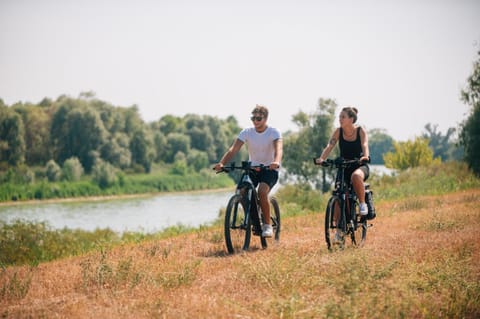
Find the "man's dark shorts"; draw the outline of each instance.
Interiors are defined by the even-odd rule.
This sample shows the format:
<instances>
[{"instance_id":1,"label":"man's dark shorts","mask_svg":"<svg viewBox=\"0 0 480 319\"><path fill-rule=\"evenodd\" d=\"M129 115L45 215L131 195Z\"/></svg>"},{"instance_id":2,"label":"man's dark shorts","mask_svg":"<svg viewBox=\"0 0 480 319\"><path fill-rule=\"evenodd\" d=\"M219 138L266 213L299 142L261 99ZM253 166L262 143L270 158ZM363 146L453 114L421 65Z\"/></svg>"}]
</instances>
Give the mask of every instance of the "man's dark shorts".
<instances>
[{"instance_id":1,"label":"man's dark shorts","mask_svg":"<svg viewBox=\"0 0 480 319\"><path fill-rule=\"evenodd\" d=\"M279 175L277 170L273 170L267 169L266 170L262 170L259 172L249 174L251 178L253 183L254 183L255 187L261 182L265 183L272 189L275 184L277 183Z\"/></svg>"}]
</instances>

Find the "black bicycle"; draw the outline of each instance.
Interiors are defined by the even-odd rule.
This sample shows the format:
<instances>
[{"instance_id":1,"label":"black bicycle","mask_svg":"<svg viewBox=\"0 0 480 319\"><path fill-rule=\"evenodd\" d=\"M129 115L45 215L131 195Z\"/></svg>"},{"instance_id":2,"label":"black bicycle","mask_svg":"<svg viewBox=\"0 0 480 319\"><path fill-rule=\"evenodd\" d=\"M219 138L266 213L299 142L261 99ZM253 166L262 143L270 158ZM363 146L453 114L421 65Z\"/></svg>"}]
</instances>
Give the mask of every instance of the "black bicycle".
<instances>
[{"instance_id":1,"label":"black bicycle","mask_svg":"<svg viewBox=\"0 0 480 319\"><path fill-rule=\"evenodd\" d=\"M262 232L262 226L265 222L263 214L261 210L256 188L253 183L251 178L251 174L255 174L261 170L265 170L269 168L263 165L257 166L251 165L251 162L243 161L241 166L235 166L234 161L228 166L223 167L222 172L230 172L236 170L241 170L243 171L238 181L235 193L230 199L227 206L225 215L224 232L227 249L230 254L244 250L248 250L252 233L260 238L262 248L267 248L267 239L261 236ZM274 236L275 241L279 241L280 233L280 211L278 203L275 197L271 196L269 198L270 206L271 224L273 228Z\"/></svg>"},{"instance_id":2,"label":"black bicycle","mask_svg":"<svg viewBox=\"0 0 480 319\"><path fill-rule=\"evenodd\" d=\"M354 246L362 245L366 241L367 228L373 225L367 224L368 216L360 216L359 202L358 198L351 183L346 181L344 175L345 169L350 167L359 163L359 160L346 160L342 158L338 158L334 160L328 159L321 164L325 167L335 167L337 171L334 190L332 191L332 195L329 199L327 204L325 218L325 238L328 250L332 250L332 244L337 244L341 250L345 245L345 237L350 237L351 241ZM369 184L365 183L365 188L367 192L369 188ZM314 158L314 164L318 164Z\"/></svg>"}]
</instances>

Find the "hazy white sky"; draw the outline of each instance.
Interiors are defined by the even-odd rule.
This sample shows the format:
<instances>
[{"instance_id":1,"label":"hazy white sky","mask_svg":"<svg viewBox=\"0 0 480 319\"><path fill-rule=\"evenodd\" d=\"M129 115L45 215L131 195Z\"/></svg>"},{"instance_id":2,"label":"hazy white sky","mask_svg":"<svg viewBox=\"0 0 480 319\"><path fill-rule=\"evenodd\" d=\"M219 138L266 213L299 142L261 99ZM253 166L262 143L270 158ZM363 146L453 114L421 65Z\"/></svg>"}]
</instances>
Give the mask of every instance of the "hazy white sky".
<instances>
[{"instance_id":1,"label":"hazy white sky","mask_svg":"<svg viewBox=\"0 0 480 319\"><path fill-rule=\"evenodd\" d=\"M354 0L350 1L296 0L202 0L110 0L0 0L0 96L8 106L18 101L38 103L45 97L55 99L63 93L77 98L80 92L94 91L98 98L118 106L137 105L144 120L150 122L168 114L183 116L187 113L207 114L223 118L233 114L243 126L248 126L251 109L258 103L269 107L271 114L269 122L283 132L296 128L290 118L299 111L314 112L319 97L335 99L340 106L353 105L359 109L359 123L368 129L383 128L396 140L412 139L422 133L426 123L438 124L442 133L464 121L468 107L458 99L480 48L480 0Z\"/></svg>"}]
</instances>

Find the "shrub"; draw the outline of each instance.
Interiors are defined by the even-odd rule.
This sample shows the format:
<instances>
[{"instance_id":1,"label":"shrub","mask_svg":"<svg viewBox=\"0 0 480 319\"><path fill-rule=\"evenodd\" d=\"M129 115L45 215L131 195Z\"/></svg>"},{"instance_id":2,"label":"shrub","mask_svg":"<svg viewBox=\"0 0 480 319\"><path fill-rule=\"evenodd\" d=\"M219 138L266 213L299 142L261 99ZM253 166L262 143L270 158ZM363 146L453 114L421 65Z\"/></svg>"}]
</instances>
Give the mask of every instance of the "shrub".
<instances>
[{"instance_id":1,"label":"shrub","mask_svg":"<svg viewBox=\"0 0 480 319\"><path fill-rule=\"evenodd\" d=\"M98 160L96 164L94 165L93 170L93 181L98 184L100 188L104 189L113 185L114 185L117 179L115 167L109 163L101 160Z\"/></svg>"},{"instance_id":2,"label":"shrub","mask_svg":"<svg viewBox=\"0 0 480 319\"><path fill-rule=\"evenodd\" d=\"M61 169L59 165L53 160L49 160L47 163L46 168L46 174L49 181L52 182L60 180L61 174Z\"/></svg>"},{"instance_id":3,"label":"shrub","mask_svg":"<svg viewBox=\"0 0 480 319\"><path fill-rule=\"evenodd\" d=\"M82 165L77 157L71 157L64 162L62 170L62 178L68 181L79 181L84 172L83 166Z\"/></svg>"}]
</instances>

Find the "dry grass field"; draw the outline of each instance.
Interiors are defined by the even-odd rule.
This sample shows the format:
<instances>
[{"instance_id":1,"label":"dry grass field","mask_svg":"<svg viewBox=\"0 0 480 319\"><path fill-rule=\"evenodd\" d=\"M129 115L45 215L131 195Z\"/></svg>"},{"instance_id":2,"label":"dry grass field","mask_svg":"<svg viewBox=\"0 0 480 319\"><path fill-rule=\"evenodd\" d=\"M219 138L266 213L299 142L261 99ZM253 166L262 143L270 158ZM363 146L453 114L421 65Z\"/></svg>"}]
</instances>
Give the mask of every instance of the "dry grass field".
<instances>
[{"instance_id":1,"label":"dry grass field","mask_svg":"<svg viewBox=\"0 0 480 319\"><path fill-rule=\"evenodd\" d=\"M323 212L306 216L284 218L280 243L275 245L271 242L266 250L259 249L259 240L254 236L251 251L231 256L225 253L222 227L210 228L172 238L122 246L34 266L8 267L0 273L0 318L7 318L475 318L480 318L480 189L437 196L415 197L377 205L378 215L368 233L366 244L358 249L348 246L342 251L328 252L323 239Z\"/></svg>"}]
</instances>

